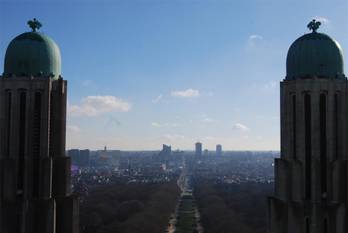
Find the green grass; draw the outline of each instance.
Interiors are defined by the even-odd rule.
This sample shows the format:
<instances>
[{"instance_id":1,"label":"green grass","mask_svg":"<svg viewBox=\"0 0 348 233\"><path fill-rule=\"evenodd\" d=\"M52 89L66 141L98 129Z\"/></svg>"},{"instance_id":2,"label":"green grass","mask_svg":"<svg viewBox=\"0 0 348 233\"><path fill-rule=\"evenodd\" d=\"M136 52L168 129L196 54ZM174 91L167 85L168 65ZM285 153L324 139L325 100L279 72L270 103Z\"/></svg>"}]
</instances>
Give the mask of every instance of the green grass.
<instances>
[{"instance_id":1,"label":"green grass","mask_svg":"<svg viewBox=\"0 0 348 233\"><path fill-rule=\"evenodd\" d=\"M196 209L194 199L193 201L192 195L184 195L179 206L178 216L176 225L176 229L175 233L192 233L194 230L196 226L195 209Z\"/></svg>"}]
</instances>

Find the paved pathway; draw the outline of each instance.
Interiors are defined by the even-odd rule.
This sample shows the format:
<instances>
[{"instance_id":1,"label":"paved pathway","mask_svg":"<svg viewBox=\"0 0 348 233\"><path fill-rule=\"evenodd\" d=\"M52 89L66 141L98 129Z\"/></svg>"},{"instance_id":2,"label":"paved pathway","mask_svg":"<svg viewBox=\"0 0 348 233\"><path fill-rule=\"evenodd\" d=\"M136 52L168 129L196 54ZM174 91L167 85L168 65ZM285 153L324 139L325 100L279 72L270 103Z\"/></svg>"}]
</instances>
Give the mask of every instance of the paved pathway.
<instances>
[{"instance_id":1,"label":"paved pathway","mask_svg":"<svg viewBox=\"0 0 348 233\"><path fill-rule=\"evenodd\" d=\"M166 232L169 233L202 233L204 232L203 228L200 223L200 214L198 209L196 205L192 190L191 177L185 166L184 166L183 170L177 182L178 185L181 190L181 196L176 207L175 211L170 220Z\"/></svg>"}]
</instances>

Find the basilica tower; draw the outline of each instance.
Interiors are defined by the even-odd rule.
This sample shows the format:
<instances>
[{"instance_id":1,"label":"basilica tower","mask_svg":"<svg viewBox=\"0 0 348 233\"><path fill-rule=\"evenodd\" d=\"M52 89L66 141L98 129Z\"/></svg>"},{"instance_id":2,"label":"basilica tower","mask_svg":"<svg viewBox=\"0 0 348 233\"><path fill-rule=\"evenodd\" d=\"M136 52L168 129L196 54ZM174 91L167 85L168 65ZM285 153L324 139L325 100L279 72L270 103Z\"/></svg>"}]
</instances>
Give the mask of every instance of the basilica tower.
<instances>
[{"instance_id":1,"label":"basilica tower","mask_svg":"<svg viewBox=\"0 0 348 233\"><path fill-rule=\"evenodd\" d=\"M67 88L67 82L61 76L61 61L59 48L51 38L37 31L42 25L35 19L28 22L32 30L15 37L10 43L6 51L3 74L0 78L0 233L78 233L78 199L71 194L70 172L70 158L65 155L66 104Z\"/></svg>"},{"instance_id":2,"label":"basilica tower","mask_svg":"<svg viewBox=\"0 0 348 233\"><path fill-rule=\"evenodd\" d=\"M308 27L312 32L304 35L297 39L289 48L286 64L287 71L286 78L280 83L281 93L281 157L275 160L275 196L268 199L269 209L269 233L344 233L348 232L347 223L348 217L347 208L348 168L347 164L348 154L348 114L347 110L348 86L347 79L344 74L342 50L338 42L325 34L316 32L321 23L314 20L309 23Z\"/></svg>"}]
</instances>

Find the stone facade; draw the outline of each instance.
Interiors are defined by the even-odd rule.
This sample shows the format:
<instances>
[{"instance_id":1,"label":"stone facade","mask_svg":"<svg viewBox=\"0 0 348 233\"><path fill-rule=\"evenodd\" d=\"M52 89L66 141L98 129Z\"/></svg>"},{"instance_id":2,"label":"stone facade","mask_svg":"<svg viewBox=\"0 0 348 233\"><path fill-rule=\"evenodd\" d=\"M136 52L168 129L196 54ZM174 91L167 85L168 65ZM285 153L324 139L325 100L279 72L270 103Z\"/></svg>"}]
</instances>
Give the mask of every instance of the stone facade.
<instances>
[{"instance_id":1,"label":"stone facade","mask_svg":"<svg viewBox=\"0 0 348 233\"><path fill-rule=\"evenodd\" d=\"M46 77L0 77L0 203L0 233L75 233L79 232L78 210L78 198L71 193L70 172L70 158L65 155L66 107L67 82L61 78L53 79Z\"/></svg>"},{"instance_id":2,"label":"stone facade","mask_svg":"<svg viewBox=\"0 0 348 233\"><path fill-rule=\"evenodd\" d=\"M275 195L268 199L269 209L269 233L339 233L348 232L347 223L348 217L347 213L348 165L347 161L348 117L347 107L348 93L348 81L344 79L333 79L312 77L307 79L287 80L281 81L281 158L275 160Z\"/></svg>"}]
</instances>

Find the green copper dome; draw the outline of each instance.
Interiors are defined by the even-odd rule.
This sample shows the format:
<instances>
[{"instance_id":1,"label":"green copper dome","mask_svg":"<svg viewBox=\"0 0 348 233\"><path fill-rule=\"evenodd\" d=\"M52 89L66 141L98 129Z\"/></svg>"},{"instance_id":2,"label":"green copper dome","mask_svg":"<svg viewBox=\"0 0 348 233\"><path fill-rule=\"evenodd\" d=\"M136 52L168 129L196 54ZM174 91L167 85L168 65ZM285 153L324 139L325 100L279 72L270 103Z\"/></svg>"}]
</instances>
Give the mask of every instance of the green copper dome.
<instances>
[{"instance_id":1,"label":"green copper dome","mask_svg":"<svg viewBox=\"0 0 348 233\"><path fill-rule=\"evenodd\" d=\"M4 76L9 77L12 75L21 76L48 76L54 79L57 79L61 73L61 60L60 51L56 43L49 37L38 32L37 33L35 27L32 32L27 32L20 35L13 39L10 43L6 51L4 66Z\"/></svg>"},{"instance_id":2,"label":"green copper dome","mask_svg":"<svg viewBox=\"0 0 348 233\"><path fill-rule=\"evenodd\" d=\"M315 29L313 32L304 35L297 39L291 46L288 52L286 64L287 72L286 80L306 78L312 76L316 76L320 78L345 78L343 64L344 64L342 50L338 42L327 35L322 33L317 33Z\"/></svg>"}]
</instances>

